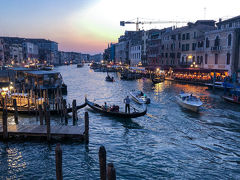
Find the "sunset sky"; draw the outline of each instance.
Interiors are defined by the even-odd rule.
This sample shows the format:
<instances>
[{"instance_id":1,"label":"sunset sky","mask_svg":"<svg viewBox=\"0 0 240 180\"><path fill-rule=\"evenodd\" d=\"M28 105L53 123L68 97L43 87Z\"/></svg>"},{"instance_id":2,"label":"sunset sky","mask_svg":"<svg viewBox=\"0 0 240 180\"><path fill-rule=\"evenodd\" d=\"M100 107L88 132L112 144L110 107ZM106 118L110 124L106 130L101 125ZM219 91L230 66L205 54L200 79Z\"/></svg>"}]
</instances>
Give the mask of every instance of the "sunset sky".
<instances>
[{"instance_id":1,"label":"sunset sky","mask_svg":"<svg viewBox=\"0 0 240 180\"><path fill-rule=\"evenodd\" d=\"M126 30L135 30L135 25L127 25L123 28L118 24L122 20L131 20L139 17L143 18L147 21L167 20L176 21L195 21L199 19L212 19L217 20L220 18L229 18L235 16L240 15L240 0L234 0L223 1L215 0L202 0L200 1L188 0L104 0L0 0L0 36L13 36L35 38L44 38L59 42L59 50L69 51L73 51L93 54L103 52L109 42L116 42L118 37ZM155 28L161 28L175 24L157 24L149 26L147 25L142 26L144 29Z\"/></svg>"}]
</instances>

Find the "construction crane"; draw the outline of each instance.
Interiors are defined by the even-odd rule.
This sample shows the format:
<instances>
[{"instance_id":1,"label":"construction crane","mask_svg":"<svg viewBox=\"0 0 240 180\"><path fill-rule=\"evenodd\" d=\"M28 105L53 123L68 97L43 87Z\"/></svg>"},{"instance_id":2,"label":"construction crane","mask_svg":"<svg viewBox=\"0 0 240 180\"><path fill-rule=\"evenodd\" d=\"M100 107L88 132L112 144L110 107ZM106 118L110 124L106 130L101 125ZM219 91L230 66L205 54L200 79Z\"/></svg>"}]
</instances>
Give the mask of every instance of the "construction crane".
<instances>
[{"instance_id":1,"label":"construction crane","mask_svg":"<svg viewBox=\"0 0 240 180\"><path fill-rule=\"evenodd\" d=\"M140 25L147 24L154 24L169 23L167 24L172 23L177 23L175 24L180 23L189 23L186 21L139 21L139 19L138 17L136 21L120 21L120 26L125 26L125 24L135 24L136 26L136 31L139 31L140 30L139 25L142 24Z\"/></svg>"}]
</instances>

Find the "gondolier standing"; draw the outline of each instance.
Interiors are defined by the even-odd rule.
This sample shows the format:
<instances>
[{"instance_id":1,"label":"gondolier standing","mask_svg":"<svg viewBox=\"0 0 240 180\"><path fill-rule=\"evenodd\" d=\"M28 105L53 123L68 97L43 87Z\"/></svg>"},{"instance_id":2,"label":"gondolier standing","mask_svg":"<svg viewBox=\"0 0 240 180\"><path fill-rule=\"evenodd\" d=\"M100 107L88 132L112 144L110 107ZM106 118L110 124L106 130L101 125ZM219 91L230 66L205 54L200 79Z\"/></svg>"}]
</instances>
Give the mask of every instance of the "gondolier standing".
<instances>
[{"instance_id":1,"label":"gondolier standing","mask_svg":"<svg viewBox=\"0 0 240 180\"><path fill-rule=\"evenodd\" d=\"M130 99L128 95L124 100L125 106L125 113L127 113L127 110L129 114L130 112Z\"/></svg>"}]
</instances>

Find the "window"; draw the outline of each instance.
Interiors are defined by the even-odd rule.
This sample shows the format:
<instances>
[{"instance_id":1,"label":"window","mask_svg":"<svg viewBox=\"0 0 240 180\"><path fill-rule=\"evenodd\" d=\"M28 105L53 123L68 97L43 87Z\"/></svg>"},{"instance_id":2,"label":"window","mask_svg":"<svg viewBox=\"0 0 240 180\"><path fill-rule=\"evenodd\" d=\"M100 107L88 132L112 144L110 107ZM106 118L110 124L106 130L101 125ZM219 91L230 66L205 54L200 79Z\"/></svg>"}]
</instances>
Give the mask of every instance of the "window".
<instances>
[{"instance_id":1,"label":"window","mask_svg":"<svg viewBox=\"0 0 240 180\"><path fill-rule=\"evenodd\" d=\"M208 62L208 54L205 54L205 64L209 63Z\"/></svg>"},{"instance_id":2,"label":"window","mask_svg":"<svg viewBox=\"0 0 240 180\"><path fill-rule=\"evenodd\" d=\"M179 50L181 47L181 43L179 41Z\"/></svg>"},{"instance_id":3,"label":"window","mask_svg":"<svg viewBox=\"0 0 240 180\"><path fill-rule=\"evenodd\" d=\"M186 51L189 51L189 44L186 44Z\"/></svg>"},{"instance_id":4,"label":"window","mask_svg":"<svg viewBox=\"0 0 240 180\"><path fill-rule=\"evenodd\" d=\"M215 54L215 64L218 64L218 54Z\"/></svg>"},{"instance_id":5,"label":"window","mask_svg":"<svg viewBox=\"0 0 240 180\"><path fill-rule=\"evenodd\" d=\"M165 57L167 58L168 57L168 53L165 53Z\"/></svg>"},{"instance_id":6,"label":"window","mask_svg":"<svg viewBox=\"0 0 240 180\"><path fill-rule=\"evenodd\" d=\"M182 51L185 51L185 45L183 43L182 47Z\"/></svg>"},{"instance_id":7,"label":"window","mask_svg":"<svg viewBox=\"0 0 240 180\"><path fill-rule=\"evenodd\" d=\"M203 56L201 56L200 59L200 64L204 63L203 62Z\"/></svg>"},{"instance_id":8,"label":"window","mask_svg":"<svg viewBox=\"0 0 240 180\"><path fill-rule=\"evenodd\" d=\"M178 34L178 40L181 40L181 34Z\"/></svg>"},{"instance_id":9,"label":"window","mask_svg":"<svg viewBox=\"0 0 240 180\"><path fill-rule=\"evenodd\" d=\"M194 38L196 38L196 32L194 32Z\"/></svg>"},{"instance_id":10,"label":"window","mask_svg":"<svg viewBox=\"0 0 240 180\"><path fill-rule=\"evenodd\" d=\"M177 58L180 58L181 57L181 53L178 52L177 54Z\"/></svg>"},{"instance_id":11,"label":"window","mask_svg":"<svg viewBox=\"0 0 240 180\"><path fill-rule=\"evenodd\" d=\"M214 45L215 47L220 45L220 41L219 36L217 36L214 42Z\"/></svg>"},{"instance_id":12,"label":"window","mask_svg":"<svg viewBox=\"0 0 240 180\"><path fill-rule=\"evenodd\" d=\"M197 64L200 64L199 60L199 56L197 56Z\"/></svg>"},{"instance_id":13,"label":"window","mask_svg":"<svg viewBox=\"0 0 240 180\"><path fill-rule=\"evenodd\" d=\"M206 48L209 48L209 43L210 45L209 41L208 37L207 39L206 37Z\"/></svg>"},{"instance_id":14,"label":"window","mask_svg":"<svg viewBox=\"0 0 240 180\"><path fill-rule=\"evenodd\" d=\"M182 64L184 64L184 57L182 57Z\"/></svg>"},{"instance_id":15,"label":"window","mask_svg":"<svg viewBox=\"0 0 240 180\"><path fill-rule=\"evenodd\" d=\"M190 34L188 32L186 35L186 40L189 40L190 38Z\"/></svg>"},{"instance_id":16,"label":"window","mask_svg":"<svg viewBox=\"0 0 240 180\"><path fill-rule=\"evenodd\" d=\"M192 43L192 49L193 51L196 50L196 43Z\"/></svg>"},{"instance_id":17,"label":"window","mask_svg":"<svg viewBox=\"0 0 240 180\"><path fill-rule=\"evenodd\" d=\"M230 53L227 53L227 65L231 64L230 63Z\"/></svg>"},{"instance_id":18,"label":"window","mask_svg":"<svg viewBox=\"0 0 240 180\"><path fill-rule=\"evenodd\" d=\"M182 40L185 40L185 34L182 35Z\"/></svg>"},{"instance_id":19,"label":"window","mask_svg":"<svg viewBox=\"0 0 240 180\"><path fill-rule=\"evenodd\" d=\"M232 39L232 35L230 33L228 36L228 46L231 46Z\"/></svg>"}]
</instances>

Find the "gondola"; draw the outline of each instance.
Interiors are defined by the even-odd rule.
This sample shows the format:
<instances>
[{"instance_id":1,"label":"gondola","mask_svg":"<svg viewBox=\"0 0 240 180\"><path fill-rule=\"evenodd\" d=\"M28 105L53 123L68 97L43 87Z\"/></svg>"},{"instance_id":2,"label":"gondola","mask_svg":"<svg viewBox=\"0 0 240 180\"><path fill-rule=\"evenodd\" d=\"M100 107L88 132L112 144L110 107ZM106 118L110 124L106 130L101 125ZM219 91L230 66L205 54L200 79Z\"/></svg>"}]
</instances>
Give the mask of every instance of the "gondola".
<instances>
[{"instance_id":1,"label":"gondola","mask_svg":"<svg viewBox=\"0 0 240 180\"><path fill-rule=\"evenodd\" d=\"M85 101L88 106L94 110L100 113L101 113L111 116L123 118L136 118L142 116L143 116L147 113L147 109L145 105L145 110L142 112L134 112L130 113L120 112L114 112L106 110L105 110L99 105L95 103L88 101L86 97Z\"/></svg>"},{"instance_id":2,"label":"gondola","mask_svg":"<svg viewBox=\"0 0 240 180\"><path fill-rule=\"evenodd\" d=\"M35 109L30 108L29 112L27 107L18 107L18 113L20 114L24 114L35 115L36 113L36 109L34 108ZM53 115L60 115L60 111L58 110L51 110L50 108L50 114ZM15 112L14 107L7 107L7 111L10 113L14 113ZM77 110L83 108L87 105L85 102L84 104L77 106L76 107ZM72 112L72 108L67 108L67 113L68 113ZM3 111L3 109L4 108L0 107L0 111Z\"/></svg>"}]
</instances>

